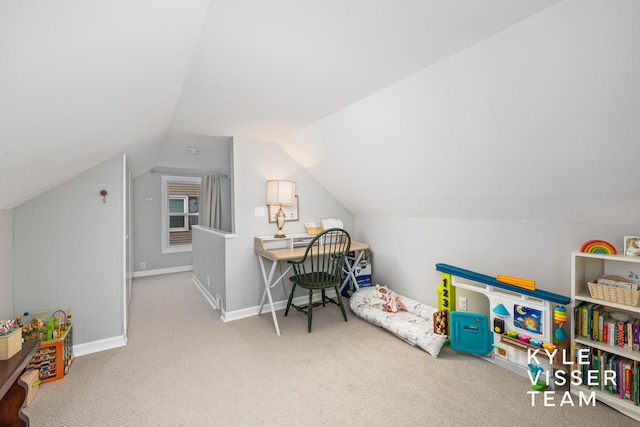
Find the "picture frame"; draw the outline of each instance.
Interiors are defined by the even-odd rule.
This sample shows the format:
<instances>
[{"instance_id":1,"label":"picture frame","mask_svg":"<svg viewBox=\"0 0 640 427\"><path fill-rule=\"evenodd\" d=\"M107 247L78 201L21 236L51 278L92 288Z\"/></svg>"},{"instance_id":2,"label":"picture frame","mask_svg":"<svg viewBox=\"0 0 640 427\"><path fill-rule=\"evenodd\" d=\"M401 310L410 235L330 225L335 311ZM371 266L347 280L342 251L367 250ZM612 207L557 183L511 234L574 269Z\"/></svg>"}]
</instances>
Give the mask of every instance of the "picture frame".
<instances>
[{"instance_id":1,"label":"picture frame","mask_svg":"<svg viewBox=\"0 0 640 427\"><path fill-rule=\"evenodd\" d=\"M514 326L529 332L532 332L538 334L542 334L542 324L543 314L541 310L531 308L518 304L514 304L514 318L513 322Z\"/></svg>"},{"instance_id":2,"label":"picture frame","mask_svg":"<svg viewBox=\"0 0 640 427\"><path fill-rule=\"evenodd\" d=\"M629 256L640 256L640 236L624 236L624 255Z\"/></svg>"},{"instance_id":3,"label":"picture frame","mask_svg":"<svg viewBox=\"0 0 640 427\"><path fill-rule=\"evenodd\" d=\"M298 197L296 194L295 199L295 204L292 206L282 206L282 210L284 211L285 215L285 222L295 221L299 221L299 208ZM268 211L269 223L275 223L276 221L275 217L280 207L276 205L268 205Z\"/></svg>"}]
</instances>

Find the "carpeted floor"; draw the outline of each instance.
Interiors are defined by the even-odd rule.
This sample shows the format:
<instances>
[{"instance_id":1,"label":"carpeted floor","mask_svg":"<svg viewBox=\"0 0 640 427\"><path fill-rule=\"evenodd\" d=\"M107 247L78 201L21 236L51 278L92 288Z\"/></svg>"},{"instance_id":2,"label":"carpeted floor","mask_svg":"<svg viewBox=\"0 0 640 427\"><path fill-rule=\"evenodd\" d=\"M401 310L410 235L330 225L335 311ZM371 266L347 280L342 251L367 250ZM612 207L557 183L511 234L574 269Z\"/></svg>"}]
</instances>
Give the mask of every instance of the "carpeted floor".
<instances>
[{"instance_id":1,"label":"carpeted floor","mask_svg":"<svg viewBox=\"0 0 640 427\"><path fill-rule=\"evenodd\" d=\"M277 312L282 334L276 337L270 314L223 323L191 281L191 272L134 279L128 346L76 358L67 376L62 380L42 385L30 406L25 409L33 427L149 426L364 426L395 424L409 426L494 426L498 425L631 426L640 424L601 403L593 407L580 407L573 396L575 406L561 405L563 394L558 391L552 406L545 406L540 396L532 407L527 379L471 355L459 354L446 347L437 359L347 312L350 320L344 323L338 307L319 308L314 313L313 331L308 335L306 318L295 310L285 318L282 311Z\"/></svg>"}]
</instances>

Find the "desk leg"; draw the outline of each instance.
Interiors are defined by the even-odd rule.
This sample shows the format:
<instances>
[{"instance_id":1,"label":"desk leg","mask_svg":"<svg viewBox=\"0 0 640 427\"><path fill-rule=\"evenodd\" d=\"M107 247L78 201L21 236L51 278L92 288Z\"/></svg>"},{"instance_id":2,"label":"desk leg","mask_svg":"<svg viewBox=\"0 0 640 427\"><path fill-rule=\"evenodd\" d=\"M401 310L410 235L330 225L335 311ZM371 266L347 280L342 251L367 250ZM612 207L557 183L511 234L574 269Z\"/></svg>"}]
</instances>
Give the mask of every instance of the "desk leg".
<instances>
[{"instance_id":1,"label":"desk leg","mask_svg":"<svg viewBox=\"0 0 640 427\"><path fill-rule=\"evenodd\" d=\"M259 311L259 315L261 314L265 299L266 295L268 298L269 304L272 314L275 330L277 335L280 335L279 325L278 324L272 297L270 290L271 286L271 282L276 268L277 262L273 260L270 270L269 275L267 276L264 264L263 257L259 256L259 260L264 282L265 288L261 302Z\"/></svg>"},{"instance_id":2,"label":"desk leg","mask_svg":"<svg viewBox=\"0 0 640 427\"><path fill-rule=\"evenodd\" d=\"M272 261L272 265L268 277L265 270L263 258L259 256L259 260L264 283L265 287L262 297L258 315L261 315L266 296L269 291L275 270L277 263L276 261Z\"/></svg>"},{"instance_id":3,"label":"desk leg","mask_svg":"<svg viewBox=\"0 0 640 427\"><path fill-rule=\"evenodd\" d=\"M364 251L362 250L356 252L356 256L352 266L346 258L345 261L344 270L347 274L340 287L340 293L345 288L350 280L351 280L354 286L357 291L359 288L356 277L354 271L357 266L362 258Z\"/></svg>"},{"instance_id":4,"label":"desk leg","mask_svg":"<svg viewBox=\"0 0 640 427\"><path fill-rule=\"evenodd\" d=\"M258 256L265 287L261 301L258 315L261 315L266 296L268 299L277 335L280 335L280 332L275 312L272 296L270 290L272 288L286 276L292 268L290 265L277 279L273 280L276 267L278 263L277 261L272 261L271 267L268 275L267 275L264 263L264 257Z\"/></svg>"},{"instance_id":5,"label":"desk leg","mask_svg":"<svg viewBox=\"0 0 640 427\"><path fill-rule=\"evenodd\" d=\"M275 329L277 335L280 335L280 332L272 297L270 290L275 285L287 274L291 267L288 268L279 278L272 282L276 267L278 261L273 261L270 270L269 275L267 276L264 264L263 257L259 256L259 260L263 277L265 288L262 298L259 310L259 315L261 315L265 299L265 296L268 297L269 304L272 314Z\"/></svg>"}]
</instances>

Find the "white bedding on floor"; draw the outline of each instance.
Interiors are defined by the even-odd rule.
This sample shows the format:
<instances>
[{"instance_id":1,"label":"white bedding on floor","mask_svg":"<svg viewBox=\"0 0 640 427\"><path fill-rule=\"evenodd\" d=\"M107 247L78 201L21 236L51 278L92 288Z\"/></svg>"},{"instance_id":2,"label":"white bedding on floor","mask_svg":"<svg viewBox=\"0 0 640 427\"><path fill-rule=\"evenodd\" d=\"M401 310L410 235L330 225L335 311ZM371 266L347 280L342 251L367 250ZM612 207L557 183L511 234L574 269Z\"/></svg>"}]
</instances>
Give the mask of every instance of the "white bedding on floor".
<instances>
[{"instance_id":1,"label":"white bedding on floor","mask_svg":"<svg viewBox=\"0 0 640 427\"><path fill-rule=\"evenodd\" d=\"M433 315L437 309L401 295L397 295L407 308L394 313L381 310L377 297L377 291L374 286L360 288L350 298L350 309L358 316L371 323L387 330L413 346L418 346L436 358L448 336L435 334L433 330Z\"/></svg>"}]
</instances>

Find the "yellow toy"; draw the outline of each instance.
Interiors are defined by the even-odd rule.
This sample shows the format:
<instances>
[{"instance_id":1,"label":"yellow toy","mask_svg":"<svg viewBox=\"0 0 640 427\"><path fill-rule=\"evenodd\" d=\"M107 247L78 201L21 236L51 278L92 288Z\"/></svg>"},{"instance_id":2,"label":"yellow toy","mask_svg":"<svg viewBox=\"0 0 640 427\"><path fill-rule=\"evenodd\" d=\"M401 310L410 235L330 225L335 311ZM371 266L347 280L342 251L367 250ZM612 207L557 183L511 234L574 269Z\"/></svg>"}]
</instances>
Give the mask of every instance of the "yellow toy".
<instances>
[{"instance_id":1,"label":"yellow toy","mask_svg":"<svg viewBox=\"0 0 640 427\"><path fill-rule=\"evenodd\" d=\"M542 348L549 351L551 354L556 348L556 346L554 344L547 342L543 342L542 344Z\"/></svg>"}]
</instances>

